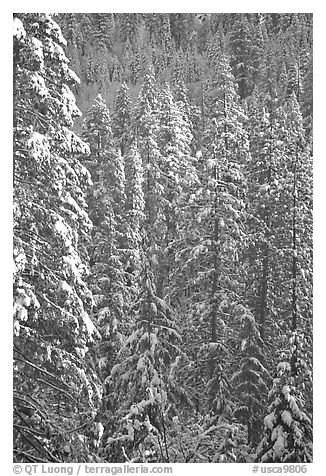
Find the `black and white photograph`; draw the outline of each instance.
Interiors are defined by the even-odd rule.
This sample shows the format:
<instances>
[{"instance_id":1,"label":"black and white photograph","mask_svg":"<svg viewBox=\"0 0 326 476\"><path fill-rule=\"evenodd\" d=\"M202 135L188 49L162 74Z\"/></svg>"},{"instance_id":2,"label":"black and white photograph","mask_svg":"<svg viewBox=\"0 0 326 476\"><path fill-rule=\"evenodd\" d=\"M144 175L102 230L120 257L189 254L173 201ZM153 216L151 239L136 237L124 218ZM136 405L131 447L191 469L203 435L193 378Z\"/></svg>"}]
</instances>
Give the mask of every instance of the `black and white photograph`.
<instances>
[{"instance_id":1,"label":"black and white photograph","mask_svg":"<svg viewBox=\"0 0 326 476\"><path fill-rule=\"evenodd\" d=\"M257 474L279 462L289 473L303 471L313 462L313 25L314 13L301 13L229 13L225 2L225 13L28 13L14 13L13 18L13 342L13 429L12 458L15 474L34 467L53 469L69 468L72 463L89 464L104 470L115 464L143 472L150 467L167 474L174 463L251 463L247 474ZM115 10L114 2L105 8Z\"/></svg>"}]
</instances>

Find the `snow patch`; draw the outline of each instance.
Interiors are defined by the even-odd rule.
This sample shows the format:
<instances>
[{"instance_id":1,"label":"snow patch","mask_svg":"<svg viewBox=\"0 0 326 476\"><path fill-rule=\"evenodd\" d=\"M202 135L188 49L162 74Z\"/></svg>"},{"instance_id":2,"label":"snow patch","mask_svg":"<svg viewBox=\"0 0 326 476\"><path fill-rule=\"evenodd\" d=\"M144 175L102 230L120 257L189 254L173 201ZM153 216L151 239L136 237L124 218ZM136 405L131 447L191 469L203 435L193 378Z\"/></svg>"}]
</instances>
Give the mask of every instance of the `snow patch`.
<instances>
[{"instance_id":1,"label":"snow patch","mask_svg":"<svg viewBox=\"0 0 326 476\"><path fill-rule=\"evenodd\" d=\"M96 328L94 324L87 313L85 312L86 311L82 312L82 318L89 336L91 339L93 336L94 333L96 337L100 337L100 335Z\"/></svg>"},{"instance_id":2,"label":"snow patch","mask_svg":"<svg viewBox=\"0 0 326 476\"><path fill-rule=\"evenodd\" d=\"M70 295L72 295L74 294L73 290L69 284L65 281L63 280L59 282L58 286L58 290L61 291L65 292Z\"/></svg>"},{"instance_id":3,"label":"snow patch","mask_svg":"<svg viewBox=\"0 0 326 476\"><path fill-rule=\"evenodd\" d=\"M80 79L74 71L69 68L68 68L67 72L67 76L68 80L74 83L79 84L81 83Z\"/></svg>"},{"instance_id":4,"label":"snow patch","mask_svg":"<svg viewBox=\"0 0 326 476\"><path fill-rule=\"evenodd\" d=\"M273 429L273 425L275 420L275 416L274 412L272 412L264 418L264 424L266 428Z\"/></svg>"},{"instance_id":5,"label":"snow patch","mask_svg":"<svg viewBox=\"0 0 326 476\"><path fill-rule=\"evenodd\" d=\"M43 53L43 46L41 41L34 37L32 37L30 41L31 41L31 45L33 49L33 54L38 57L39 60L43 62L44 58Z\"/></svg>"},{"instance_id":6,"label":"snow patch","mask_svg":"<svg viewBox=\"0 0 326 476\"><path fill-rule=\"evenodd\" d=\"M69 236L69 231L65 224L64 224L63 220L57 220L53 227L55 232L60 235L64 243L67 248L70 248L72 244L72 242Z\"/></svg>"},{"instance_id":7,"label":"snow patch","mask_svg":"<svg viewBox=\"0 0 326 476\"><path fill-rule=\"evenodd\" d=\"M39 162L50 159L50 150L49 143L47 139L44 135L34 131L30 136L26 143L27 146L30 150L30 157Z\"/></svg>"},{"instance_id":8,"label":"snow patch","mask_svg":"<svg viewBox=\"0 0 326 476\"><path fill-rule=\"evenodd\" d=\"M286 425L290 427L293 421L293 419L289 411L285 410L284 410L281 415L281 417L283 421Z\"/></svg>"},{"instance_id":9,"label":"snow patch","mask_svg":"<svg viewBox=\"0 0 326 476\"><path fill-rule=\"evenodd\" d=\"M23 25L22 21L16 17L13 20L13 36L19 40L24 39L26 36L26 32Z\"/></svg>"},{"instance_id":10,"label":"snow patch","mask_svg":"<svg viewBox=\"0 0 326 476\"><path fill-rule=\"evenodd\" d=\"M277 438L275 444L274 442L273 448L275 455L279 460L281 459L285 450L285 440L283 432L281 428L278 428L277 434Z\"/></svg>"},{"instance_id":11,"label":"snow patch","mask_svg":"<svg viewBox=\"0 0 326 476\"><path fill-rule=\"evenodd\" d=\"M31 84L32 89L41 97L48 97L49 93L48 89L45 84L44 78L36 72L32 74L30 78Z\"/></svg>"}]
</instances>

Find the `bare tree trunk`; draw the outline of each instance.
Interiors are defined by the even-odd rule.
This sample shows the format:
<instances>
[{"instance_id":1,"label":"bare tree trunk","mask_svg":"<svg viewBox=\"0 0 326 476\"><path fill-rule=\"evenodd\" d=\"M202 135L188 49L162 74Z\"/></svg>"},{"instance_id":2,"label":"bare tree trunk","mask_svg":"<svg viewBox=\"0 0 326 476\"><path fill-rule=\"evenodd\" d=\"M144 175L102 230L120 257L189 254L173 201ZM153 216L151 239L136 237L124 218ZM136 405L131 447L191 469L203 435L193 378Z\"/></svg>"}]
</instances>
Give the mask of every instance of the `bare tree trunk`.
<instances>
[{"instance_id":1,"label":"bare tree trunk","mask_svg":"<svg viewBox=\"0 0 326 476\"><path fill-rule=\"evenodd\" d=\"M269 257L268 243L265 243L263 247L263 252L262 275L261 293L260 308L260 334L262 339L265 339L266 320L267 310L267 303L268 281Z\"/></svg>"}]
</instances>

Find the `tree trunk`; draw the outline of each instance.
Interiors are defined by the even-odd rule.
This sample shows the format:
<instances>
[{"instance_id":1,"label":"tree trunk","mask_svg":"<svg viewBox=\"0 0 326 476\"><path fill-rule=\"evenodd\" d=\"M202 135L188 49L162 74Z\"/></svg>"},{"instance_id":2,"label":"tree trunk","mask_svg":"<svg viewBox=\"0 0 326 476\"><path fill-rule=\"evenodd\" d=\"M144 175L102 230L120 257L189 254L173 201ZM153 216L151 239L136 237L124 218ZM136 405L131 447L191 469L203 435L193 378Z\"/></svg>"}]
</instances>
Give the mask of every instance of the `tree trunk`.
<instances>
[{"instance_id":1,"label":"tree trunk","mask_svg":"<svg viewBox=\"0 0 326 476\"><path fill-rule=\"evenodd\" d=\"M260 308L260 315L259 313L260 321L260 334L262 339L265 340L266 317L267 313L267 302L268 280L269 256L268 244L264 242L263 249L262 274Z\"/></svg>"},{"instance_id":2,"label":"tree trunk","mask_svg":"<svg viewBox=\"0 0 326 476\"><path fill-rule=\"evenodd\" d=\"M211 293L211 342L217 342L217 296L216 296L218 285L218 264L219 254L218 245L219 235L218 212L218 205L217 188L215 188L214 209L214 228L213 235L214 233L213 245L213 264L214 268L213 275ZM210 362L210 375L212 379L215 369L215 362L213 357ZM216 179L217 171L215 166L215 177Z\"/></svg>"}]
</instances>

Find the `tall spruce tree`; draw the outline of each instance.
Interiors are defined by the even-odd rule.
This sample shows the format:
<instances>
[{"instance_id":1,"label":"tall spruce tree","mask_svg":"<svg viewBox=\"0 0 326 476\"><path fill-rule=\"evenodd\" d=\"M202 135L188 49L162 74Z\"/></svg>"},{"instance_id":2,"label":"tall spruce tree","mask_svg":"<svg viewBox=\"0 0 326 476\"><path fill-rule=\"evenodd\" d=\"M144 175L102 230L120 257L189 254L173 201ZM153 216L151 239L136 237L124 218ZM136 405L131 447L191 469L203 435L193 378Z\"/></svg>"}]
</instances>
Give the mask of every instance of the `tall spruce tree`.
<instances>
[{"instance_id":1,"label":"tall spruce tree","mask_svg":"<svg viewBox=\"0 0 326 476\"><path fill-rule=\"evenodd\" d=\"M124 444L129 452L133 452L134 440L140 437L142 442L147 436L155 440L163 461L168 461L166 414L171 393L178 394L178 387L174 382L171 367L178 353L178 342L180 338L173 320L173 311L157 290L157 273L161 251L160 234L164 228L163 211L164 188L160 181L161 154L157 142L158 121L156 114L158 99L155 89L155 80L152 74L148 72L136 104L133 119L133 129L137 139L137 143L144 170L143 189L145 198L141 258L141 269L139 277L139 291L134 304L135 319L131 328L131 332L120 352L120 359L112 370L110 380L120 401L123 394L128 396L120 410L121 414L125 417L122 421L130 430L129 436L121 439L116 438L110 442L109 446L120 442L120 453Z\"/></svg>"},{"instance_id":2,"label":"tall spruce tree","mask_svg":"<svg viewBox=\"0 0 326 476\"><path fill-rule=\"evenodd\" d=\"M102 334L102 342L98 351L99 363L103 380L109 375L122 342L127 323L128 295L124 265L126 258L124 217L126 200L125 193L124 161L119 151L117 151L114 145L109 111L102 98L99 94L85 116L83 137L89 142L91 152L88 161L93 177L93 186L91 190L89 199L90 215L93 220L94 226L89 250L92 264L92 285L95 302L95 311Z\"/></svg>"},{"instance_id":3,"label":"tall spruce tree","mask_svg":"<svg viewBox=\"0 0 326 476\"><path fill-rule=\"evenodd\" d=\"M123 83L120 87L116 95L115 101L113 118L112 123L112 127L114 135L118 142L122 155L124 155L126 151L129 139L131 126L131 103L126 83Z\"/></svg>"},{"instance_id":4,"label":"tall spruce tree","mask_svg":"<svg viewBox=\"0 0 326 476\"><path fill-rule=\"evenodd\" d=\"M100 404L102 389L94 370L92 344L99 334L92 320L92 295L86 283L88 271L88 260L85 243L92 226L86 211L85 191L91 177L78 158L79 154L89 154L89 148L71 129L74 119L80 114L69 86L79 81L69 67L63 48L65 41L57 24L49 14L19 14L14 17L14 260L15 264L14 279L14 459L18 461L39 462L54 462L95 460L86 438Z\"/></svg>"},{"instance_id":5,"label":"tall spruce tree","mask_svg":"<svg viewBox=\"0 0 326 476\"><path fill-rule=\"evenodd\" d=\"M214 81L210 86L210 95L211 101L208 105L209 116L208 125L203 140L204 146L201 157L198 162L198 170L200 182L189 197L189 205L195 208L194 215L195 222L189 225L194 229L189 236L192 241L186 267L192 275L192 280L196 285L194 290L198 297L194 299L195 315L200 315L199 327L203 348L200 354L201 360L207 363L206 372L211 403L215 400L222 363L220 357L230 343L233 323L230 319L234 306L242 292L242 283L235 278L237 266L239 266L239 245L245 240L244 223L244 201L246 186L243 169L249 158L249 148L247 136L244 127L245 115L241 108L227 57L223 56L214 76Z\"/></svg>"},{"instance_id":6,"label":"tall spruce tree","mask_svg":"<svg viewBox=\"0 0 326 476\"><path fill-rule=\"evenodd\" d=\"M252 314L244 309L241 316L242 325L240 334L241 340L241 344L239 349L241 358L239 364L239 369L232 375L232 381L236 395L238 400L234 414L239 420L246 425L248 436L248 444L257 445L260 439L262 423L262 413L267 395L268 391L266 380L268 380L269 374L265 366L264 345L259 333L259 329Z\"/></svg>"}]
</instances>

